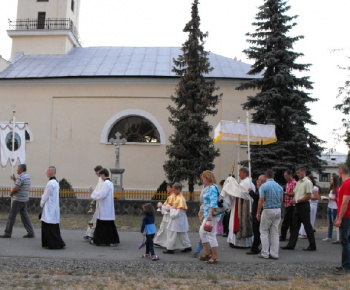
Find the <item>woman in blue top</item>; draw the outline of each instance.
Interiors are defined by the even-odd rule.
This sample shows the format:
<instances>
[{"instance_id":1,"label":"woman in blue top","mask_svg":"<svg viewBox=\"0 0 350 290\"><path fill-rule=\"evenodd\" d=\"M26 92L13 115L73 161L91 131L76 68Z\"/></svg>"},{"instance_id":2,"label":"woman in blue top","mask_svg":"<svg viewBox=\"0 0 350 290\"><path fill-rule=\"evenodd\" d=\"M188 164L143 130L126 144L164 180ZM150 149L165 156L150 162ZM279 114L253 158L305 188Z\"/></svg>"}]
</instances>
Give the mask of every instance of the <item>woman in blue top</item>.
<instances>
[{"instance_id":1,"label":"woman in blue top","mask_svg":"<svg viewBox=\"0 0 350 290\"><path fill-rule=\"evenodd\" d=\"M201 226L199 232L204 248L205 252L204 256L200 257L200 260L204 261L208 264L214 264L218 263L218 254L217 249L218 245L216 237L216 230L217 224L224 213L214 216L213 215L214 208L218 208L218 200L220 192L218 186L215 184L216 180L214 175L211 171L207 170L202 173L201 178L204 185L207 185L206 189L203 195L203 207L204 213L202 217L203 221ZM207 222L210 223L211 221L212 228L211 232L204 231L204 227ZM210 243L212 255L210 255L210 250L209 245Z\"/></svg>"},{"instance_id":2,"label":"woman in blue top","mask_svg":"<svg viewBox=\"0 0 350 290\"><path fill-rule=\"evenodd\" d=\"M154 248L153 239L156 233L155 219L154 215L155 211L152 205L153 204L148 203L143 205L143 211L145 215L144 216L142 221L141 232L142 234L146 236L146 253L141 256L142 258L146 258L150 257L150 253L151 253L151 257L153 261L155 260L159 260L159 258L155 253Z\"/></svg>"}]
</instances>

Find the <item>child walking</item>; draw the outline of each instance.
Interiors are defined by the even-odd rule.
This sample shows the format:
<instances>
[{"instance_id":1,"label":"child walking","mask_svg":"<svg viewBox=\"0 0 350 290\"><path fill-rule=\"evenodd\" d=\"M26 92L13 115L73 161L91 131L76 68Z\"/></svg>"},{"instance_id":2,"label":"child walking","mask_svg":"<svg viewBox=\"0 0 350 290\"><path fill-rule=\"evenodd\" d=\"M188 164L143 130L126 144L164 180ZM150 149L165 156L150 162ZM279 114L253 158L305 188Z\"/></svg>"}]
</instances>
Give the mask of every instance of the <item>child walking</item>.
<instances>
[{"instance_id":1,"label":"child walking","mask_svg":"<svg viewBox=\"0 0 350 290\"><path fill-rule=\"evenodd\" d=\"M159 260L159 256L155 255L154 248L153 239L156 233L155 219L154 215L155 211L151 203L147 203L143 205L143 207L144 217L143 217L141 229L141 233L146 236L146 253L141 256L142 258L146 258L151 257L152 261Z\"/></svg>"}]
</instances>

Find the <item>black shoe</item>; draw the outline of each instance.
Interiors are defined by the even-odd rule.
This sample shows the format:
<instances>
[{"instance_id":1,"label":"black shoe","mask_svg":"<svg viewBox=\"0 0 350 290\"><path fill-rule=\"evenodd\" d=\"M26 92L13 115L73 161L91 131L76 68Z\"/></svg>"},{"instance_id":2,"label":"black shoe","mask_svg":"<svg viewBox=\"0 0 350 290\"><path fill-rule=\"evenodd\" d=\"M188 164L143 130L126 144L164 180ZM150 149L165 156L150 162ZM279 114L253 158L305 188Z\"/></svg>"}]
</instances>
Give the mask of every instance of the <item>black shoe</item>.
<instances>
[{"instance_id":1,"label":"black shoe","mask_svg":"<svg viewBox=\"0 0 350 290\"><path fill-rule=\"evenodd\" d=\"M287 245L283 247L281 247L281 249L286 250L294 250L294 247Z\"/></svg>"},{"instance_id":2,"label":"black shoe","mask_svg":"<svg viewBox=\"0 0 350 290\"><path fill-rule=\"evenodd\" d=\"M162 252L165 254L173 254L176 252L173 250L167 250Z\"/></svg>"},{"instance_id":3,"label":"black shoe","mask_svg":"<svg viewBox=\"0 0 350 290\"><path fill-rule=\"evenodd\" d=\"M28 235L24 235L23 238L33 238L36 236L34 235L26 234Z\"/></svg>"},{"instance_id":4,"label":"black shoe","mask_svg":"<svg viewBox=\"0 0 350 290\"><path fill-rule=\"evenodd\" d=\"M281 237L280 236L279 241L285 241L288 240L284 237Z\"/></svg>"},{"instance_id":5,"label":"black shoe","mask_svg":"<svg viewBox=\"0 0 350 290\"><path fill-rule=\"evenodd\" d=\"M229 246L232 248L244 248L242 247L237 246L232 243L229 243Z\"/></svg>"},{"instance_id":6,"label":"black shoe","mask_svg":"<svg viewBox=\"0 0 350 290\"><path fill-rule=\"evenodd\" d=\"M316 246L310 246L312 245L308 246L309 247L302 249L305 251L316 251Z\"/></svg>"},{"instance_id":7,"label":"black shoe","mask_svg":"<svg viewBox=\"0 0 350 290\"><path fill-rule=\"evenodd\" d=\"M180 251L183 252L188 252L193 250L191 249L193 248L190 247L186 248Z\"/></svg>"},{"instance_id":8,"label":"black shoe","mask_svg":"<svg viewBox=\"0 0 350 290\"><path fill-rule=\"evenodd\" d=\"M11 238L11 236L6 234L2 235L0 235L0 238Z\"/></svg>"},{"instance_id":9,"label":"black shoe","mask_svg":"<svg viewBox=\"0 0 350 290\"><path fill-rule=\"evenodd\" d=\"M245 253L248 255L256 255L260 253L261 252L250 251Z\"/></svg>"}]
</instances>

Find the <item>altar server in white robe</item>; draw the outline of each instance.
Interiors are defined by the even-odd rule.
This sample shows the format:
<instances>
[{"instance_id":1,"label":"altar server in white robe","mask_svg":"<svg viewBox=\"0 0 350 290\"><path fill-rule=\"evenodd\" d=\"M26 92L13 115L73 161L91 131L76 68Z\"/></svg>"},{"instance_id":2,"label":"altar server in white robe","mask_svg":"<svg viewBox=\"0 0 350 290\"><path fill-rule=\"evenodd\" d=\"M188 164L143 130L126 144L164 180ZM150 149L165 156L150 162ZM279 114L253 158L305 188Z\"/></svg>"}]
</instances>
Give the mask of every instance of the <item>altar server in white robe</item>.
<instances>
[{"instance_id":1,"label":"altar server in white robe","mask_svg":"<svg viewBox=\"0 0 350 290\"><path fill-rule=\"evenodd\" d=\"M96 204L95 209L93 216L89 222L85 236L82 238L85 240L91 241L93 238L94 232L96 225L97 218L96 215L96 208L99 208L98 201L93 200L90 205L92 211L94 204ZM102 187L103 183L103 181L101 177L100 176L100 171L103 167L100 165L99 165L94 168L95 173L98 177L98 182L95 188L96 191L100 191Z\"/></svg>"},{"instance_id":2,"label":"altar server in white robe","mask_svg":"<svg viewBox=\"0 0 350 290\"><path fill-rule=\"evenodd\" d=\"M91 198L98 201L96 211L96 217L97 219L93 239L90 243L92 244L99 245L115 246L120 243L119 237L115 223L114 193L114 187L112 183L109 178L109 172L106 168L100 169L100 176L104 182L100 191L90 189L92 191Z\"/></svg>"},{"instance_id":3,"label":"altar server in white robe","mask_svg":"<svg viewBox=\"0 0 350 290\"><path fill-rule=\"evenodd\" d=\"M43 194L41 198L40 205L42 209L41 217L40 218L42 222L42 247L50 249L63 249L66 245L62 239L60 232L60 226L59 228L60 218L59 195L59 184L55 176L56 172L56 168L54 166L50 166L47 170L46 174L49 179L49 181L46 186Z\"/></svg>"},{"instance_id":4,"label":"altar server in white robe","mask_svg":"<svg viewBox=\"0 0 350 290\"><path fill-rule=\"evenodd\" d=\"M170 212L166 209L171 209L174 204L175 200L175 195L172 190L172 187L173 183L168 183L167 186L167 190L168 196L166 200L163 204L160 201L158 204L158 208L160 209L161 213L163 216L161 224L156 236L153 241L155 246L158 246L166 248L167 246L167 230L168 224L170 220Z\"/></svg>"},{"instance_id":5,"label":"altar server in white robe","mask_svg":"<svg viewBox=\"0 0 350 290\"><path fill-rule=\"evenodd\" d=\"M167 250L162 253L169 254L174 254L176 249L184 249L180 252L191 252L192 250L191 245L188 234L189 227L186 213L187 209L186 201L181 192L182 188L181 183L175 182L172 188L176 196L174 204L172 209L168 209L170 218L167 229Z\"/></svg>"},{"instance_id":6,"label":"altar server in white robe","mask_svg":"<svg viewBox=\"0 0 350 290\"><path fill-rule=\"evenodd\" d=\"M253 237L252 222L250 213L252 209L252 200L249 194L249 188L255 188L251 181L249 177L249 170L243 167L239 171L239 176L241 180L239 185L236 180L232 177L227 178L223 189L221 194L225 199L231 208L231 212L229 224L229 232L227 241L230 245L230 247L242 247L244 248L251 247L253 241Z\"/></svg>"}]
</instances>

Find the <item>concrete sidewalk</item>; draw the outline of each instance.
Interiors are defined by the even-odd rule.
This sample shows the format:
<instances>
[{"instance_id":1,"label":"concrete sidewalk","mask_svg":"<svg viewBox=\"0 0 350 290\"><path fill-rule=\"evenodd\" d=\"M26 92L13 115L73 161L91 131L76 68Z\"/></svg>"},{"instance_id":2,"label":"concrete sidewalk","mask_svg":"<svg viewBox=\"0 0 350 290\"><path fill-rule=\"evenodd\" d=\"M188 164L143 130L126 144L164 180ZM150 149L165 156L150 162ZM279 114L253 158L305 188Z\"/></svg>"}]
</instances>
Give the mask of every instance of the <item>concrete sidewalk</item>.
<instances>
[{"instance_id":1,"label":"concrete sidewalk","mask_svg":"<svg viewBox=\"0 0 350 290\"><path fill-rule=\"evenodd\" d=\"M138 250L138 246L142 239L142 235L137 232L119 232L121 242L117 247L95 246L90 244L82 239L86 230L61 230L62 237L66 244L66 248L61 250L50 250L41 248L41 230L36 228L35 233L36 237L32 239L26 239L21 237L26 234L25 228L14 228L12 238L8 239L0 239L0 256L5 257L69 258L74 259L91 259L114 260L140 260L140 256L144 253L145 249ZM311 252L306 252L301 249L308 246L308 239L299 239L295 250L284 250L280 249L279 260L261 259L254 255L245 255L249 249L232 249L223 237L219 236L217 237L219 244L219 261L230 263L278 263L283 264L290 263L294 264L305 263L327 263L328 266L339 266L341 259L341 246L330 242L322 242L327 233L316 233L315 235L317 246L317 251ZM164 249L156 247L155 251L162 261L191 261L194 263L199 263L198 259L192 258L192 253L182 253L179 251L172 255L162 253ZM188 233L194 250L199 240L198 233ZM284 241L280 246L287 245ZM1 234L4 229L0 229Z\"/></svg>"}]
</instances>

